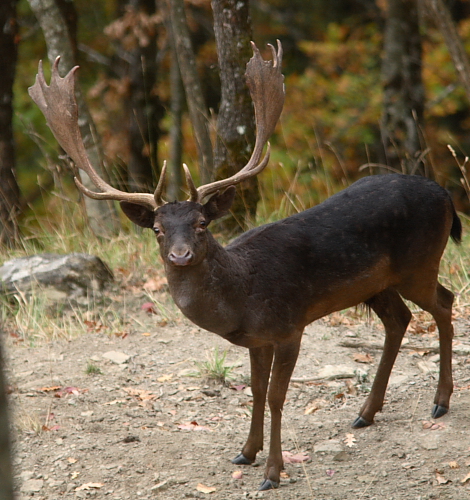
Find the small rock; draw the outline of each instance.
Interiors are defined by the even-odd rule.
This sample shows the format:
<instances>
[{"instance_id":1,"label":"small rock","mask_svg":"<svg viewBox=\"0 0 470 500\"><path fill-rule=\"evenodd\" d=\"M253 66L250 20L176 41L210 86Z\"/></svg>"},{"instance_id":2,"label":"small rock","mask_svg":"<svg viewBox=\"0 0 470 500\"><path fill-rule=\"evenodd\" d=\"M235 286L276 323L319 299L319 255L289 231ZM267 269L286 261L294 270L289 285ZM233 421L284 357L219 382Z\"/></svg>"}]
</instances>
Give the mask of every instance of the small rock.
<instances>
[{"instance_id":1,"label":"small rock","mask_svg":"<svg viewBox=\"0 0 470 500\"><path fill-rule=\"evenodd\" d=\"M390 378L388 386L399 386L407 382L409 378L407 375L392 375Z\"/></svg>"},{"instance_id":2,"label":"small rock","mask_svg":"<svg viewBox=\"0 0 470 500\"><path fill-rule=\"evenodd\" d=\"M343 451L341 443L337 440L331 439L331 440L319 442L315 444L313 449L315 454L316 453L339 453Z\"/></svg>"},{"instance_id":3,"label":"small rock","mask_svg":"<svg viewBox=\"0 0 470 500\"><path fill-rule=\"evenodd\" d=\"M109 351L101 355L103 356L103 357L117 364L123 364L127 362L127 361L132 357L124 353L116 351Z\"/></svg>"},{"instance_id":4,"label":"small rock","mask_svg":"<svg viewBox=\"0 0 470 500\"><path fill-rule=\"evenodd\" d=\"M318 373L318 377L330 380L346 378L354 378L355 374L356 368L346 365L325 365Z\"/></svg>"},{"instance_id":5,"label":"small rock","mask_svg":"<svg viewBox=\"0 0 470 500\"><path fill-rule=\"evenodd\" d=\"M39 492L42 488L45 482L41 479L30 479L23 483L22 488L21 486L21 491L25 493L32 493Z\"/></svg>"}]
</instances>

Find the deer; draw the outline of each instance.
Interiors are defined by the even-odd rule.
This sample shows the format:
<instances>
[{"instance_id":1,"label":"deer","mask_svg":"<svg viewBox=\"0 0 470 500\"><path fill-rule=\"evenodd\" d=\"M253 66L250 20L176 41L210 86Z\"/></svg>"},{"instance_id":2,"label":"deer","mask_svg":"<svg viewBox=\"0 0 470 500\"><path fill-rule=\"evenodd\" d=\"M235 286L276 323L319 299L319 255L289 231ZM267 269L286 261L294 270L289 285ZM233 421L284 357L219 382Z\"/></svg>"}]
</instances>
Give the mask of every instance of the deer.
<instances>
[{"instance_id":1,"label":"deer","mask_svg":"<svg viewBox=\"0 0 470 500\"><path fill-rule=\"evenodd\" d=\"M43 113L59 144L76 165L90 176L98 191L89 190L75 177L75 182L83 194L95 199L119 201L124 214L134 223L155 233L172 298L183 314L198 326L249 350L253 409L248 437L239 454L231 462L250 466L263 446L264 413L267 399L271 415L270 444L260 491L279 487L283 462L281 444L281 418L287 390L297 359L304 329L310 323L331 313L364 304L380 318L385 328L384 348L371 391L351 426L356 429L372 425L377 412L381 411L390 374L412 315L403 299L407 299L432 315L439 330L440 352L440 371L431 417L438 418L447 413L453 388L452 369L452 310L454 294L437 281L440 261L449 238L459 244L463 228L448 192L432 180L414 175L390 174L366 176L316 206L278 221L250 229L224 247L214 237L208 228L211 222L229 213L238 184L260 173L268 163L270 155L269 139L279 119L285 98L284 79L281 71L282 47L278 40L277 49L269 45L273 60L264 60L253 41L253 55L247 65L246 78L254 106L256 131L255 147L247 164L233 176L197 187L187 166L183 164L189 196L186 201L167 201L163 199L166 163L163 167L154 193L129 193L115 189L98 175L87 158L78 126L78 112L75 98L76 66L63 79L58 72L58 60L53 64L50 85L46 84L41 61L35 83L28 91Z\"/></svg>"}]
</instances>

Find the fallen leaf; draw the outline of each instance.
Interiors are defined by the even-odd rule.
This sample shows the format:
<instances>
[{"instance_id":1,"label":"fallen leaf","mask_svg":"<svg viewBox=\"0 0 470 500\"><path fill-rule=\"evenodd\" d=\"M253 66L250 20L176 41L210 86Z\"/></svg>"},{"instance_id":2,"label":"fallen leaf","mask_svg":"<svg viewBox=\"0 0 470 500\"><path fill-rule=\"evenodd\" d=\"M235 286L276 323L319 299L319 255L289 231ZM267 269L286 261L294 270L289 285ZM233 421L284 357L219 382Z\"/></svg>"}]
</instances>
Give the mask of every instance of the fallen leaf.
<instances>
[{"instance_id":1,"label":"fallen leaf","mask_svg":"<svg viewBox=\"0 0 470 500\"><path fill-rule=\"evenodd\" d=\"M327 476L330 477L332 477L335 473L337 471L330 469L328 469L325 471Z\"/></svg>"},{"instance_id":2,"label":"fallen leaf","mask_svg":"<svg viewBox=\"0 0 470 500\"><path fill-rule=\"evenodd\" d=\"M441 430L445 428L445 424L441 422L438 423L430 421L423 421L422 427L426 430Z\"/></svg>"},{"instance_id":3,"label":"fallen leaf","mask_svg":"<svg viewBox=\"0 0 470 500\"><path fill-rule=\"evenodd\" d=\"M290 478L289 474L284 471L281 471L280 474L280 478L283 479L288 479Z\"/></svg>"},{"instance_id":4,"label":"fallen leaf","mask_svg":"<svg viewBox=\"0 0 470 500\"><path fill-rule=\"evenodd\" d=\"M468 473L461 481L461 483L465 483L470 480L470 473Z\"/></svg>"},{"instance_id":5,"label":"fallen leaf","mask_svg":"<svg viewBox=\"0 0 470 500\"><path fill-rule=\"evenodd\" d=\"M353 358L356 362L363 363L371 363L375 360L374 359L369 353L355 353L353 354Z\"/></svg>"},{"instance_id":6,"label":"fallen leaf","mask_svg":"<svg viewBox=\"0 0 470 500\"><path fill-rule=\"evenodd\" d=\"M283 451L282 454L283 459L284 463L302 463L308 461L310 458L310 456L304 452L299 452L301 453L294 454L288 451Z\"/></svg>"},{"instance_id":7,"label":"fallen leaf","mask_svg":"<svg viewBox=\"0 0 470 500\"><path fill-rule=\"evenodd\" d=\"M148 279L146 283L143 286L144 290L148 292L153 292L162 290L167 284L167 280L166 277L162 276L162 277Z\"/></svg>"},{"instance_id":8,"label":"fallen leaf","mask_svg":"<svg viewBox=\"0 0 470 500\"><path fill-rule=\"evenodd\" d=\"M346 433L346 438L345 436L344 442L348 447L352 447L356 445L356 441L357 441L353 433Z\"/></svg>"},{"instance_id":9,"label":"fallen leaf","mask_svg":"<svg viewBox=\"0 0 470 500\"><path fill-rule=\"evenodd\" d=\"M243 472L241 470L237 470L232 473L232 478L235 479L242 479L243 475Z\"/></svg>"},{"instance_id":10,"label":"fallen leaf","mask_svg":"<svg viewBox=\"0 0 470 500\"><path fill-rule=\"evenodd\" d=\"M70 457L69 458L68 456L67 461L69 464L74 464L78 462L78 460L74 458Z\"/></svg>"},{"instance_id":11,"label":"fallen leaf","mask_svg":"<svg viewBox=\"0 0 470 500\"><path fill-rule=\"evenodd\" d=\"M102 483L93 483L89 482L91 483L86 483L74 489L76 490L73 491L79 491L95 489L99 489L103 487L105 485Z\"/></svg>"},{"instance_id":12,"label":"fallen leaf","mask_svg":"<svg viewBox=\"0 0 470 500\"><path fill-rule=\"evenodd\" d=\"M182 430L197 431L211 431L213 430L209 428L204 426L199 425L197 422L193 421L192 422L185 424L178 425L178 429Z\"/></svg>"},{"instance_id":13,"label":"fallen leaf","mask_svg":"<svg viewBox=\"0 0 470 500\"><path fill-rule=\"evenodd\" d=\"M157 310L155 308L154 303L150 302L146 302L141 306L141 310L149 314L157 314Z\"/></svg>"},{"instance_id":14,"label":"fallen leaf","mask_svg":"<svg viewBox=\"0 0 470 500\"><path fill-rule=\"evenodd\" d=\"M230 389L237 391L243 391L247 386L245 384L242 384L238 385L232 385L231 384Z\"/></svg>"},{"instance_id":15,"label":"fallen leaf","mask_svg":"<svg viewBox=\"0 0 470 500\"><path fill-rule=\"evenodd\" d=\"M122 389L126 392L131 396L133 396L142 401L154 400L158 398L158 396L150 391L141 389L133 388L124 388Z\"/></svg>"},{"instance_id":16,"label":"fallen leaf","mask_svg":"<svg viewBox=\"0 0 470 500\"><path fill-rule=\"evenodd\" d=\"M56 391L62 388L60 387L62 386L52 386L50 387L43 387L39 389L38 390L38 391L43 392L47 392Z\"/></svg>"},{"instance_id":17,"label":"fallen leaf","mask_svg":"<svg viewBox=\"0 0 470 500\"><path fill-rule=\"evenodd\" d=\"M460 468L460 466L457 461L452 461L448 463L449 467L452 469L456 469Z\"/></svg>"},{"instance_id":18,"label":"fallen leaf","mask_svg":"<svg viewBox=\"0 0 470 500\"><path fill-rule=\"evenodd\" d=\"M207 486L201 483L199 483L196 487L197 491L207 494L215 492L217 489L214 487Z\"/></svg>"},{"instance_id":19,"label":"fallen leaf","mask_svg":"<svg viewBox=\"0 0 470 500\"><path fill-rule=\"evenodd\" d=\"M438 472L436 472L436 479L438 484L441 485L450 483L451 481L450 479L446 479L443 475Z\"/></svg>"},{"instance_id":20,"label":"fallen leaf","mask_svg":"<svg viewBox=\"0 0 470 500\"><path fill-rule=\"evenodd\" d=\"M171 380L173 376L173 374L166 374L158 378L157 379L158 382L167 382Z\"/></svg>"}]
</instances>

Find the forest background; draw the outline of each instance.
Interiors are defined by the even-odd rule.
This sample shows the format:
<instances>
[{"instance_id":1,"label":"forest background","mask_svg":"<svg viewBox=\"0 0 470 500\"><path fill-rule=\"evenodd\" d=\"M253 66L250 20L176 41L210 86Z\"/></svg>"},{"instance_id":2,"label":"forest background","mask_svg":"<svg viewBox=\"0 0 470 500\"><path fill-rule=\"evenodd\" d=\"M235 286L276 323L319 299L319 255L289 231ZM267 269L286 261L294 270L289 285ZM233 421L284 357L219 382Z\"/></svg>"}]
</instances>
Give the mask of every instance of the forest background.
<instances>
[{"instance_id":1,"label":"forest background","mask_svg":"<svg viewBox=\"0 0 470 500\"><path fill-rule=\"evenodd\" d=\"M172 172L169 188L170 198L181 198L181 163L185 161L202 181L224 174L214 147L215 158L207 168L186 96L192 94L192 87L180 77L181 53L177 46L181 23L187 26L203 102L205 125L214 145L220 137L221 67L214 31L224 26L216 10L232 11L231 24L240 23L239 32L262 48L278 39L283 43L287 98L280 124L272 141L274 147L270 165L253 188L257 193L252 197L241 195L244 212L222 229L229 236L255 223L255 212L261 221L272 220L316 204L363 175L392 170L431 176L451 191L458 210L469 211L462 168L469 149L470 112L462 69L454 55L437 9L444 8L449 15L448 31L454 30L466 53L470 47L470 3L466 1L405 0L253 1L208 1L101 0L93 3L82 0L7 0L3 10L1 47L3 75L0 121L0 223L2 244L24 247L25 239L41 247L39 233L62 230L58 219L83 207L72 180L74 170L62 155L37 106L31 100L26 89L33 84L39 60L44 60L48 76L51 36L68 36L59 47L71 44L73 64L81 66L78 78L89 109L93 143L100 145L99 157L105 174L119 189L149 191L156 185L163 160L168 160ZM93 230L103 237L129 227L122 219L105 231ZM43 17L49 10L58 9L62 21L48 26ZM86 208L78 212L76 223L87 231ZM243 68L251 53L245 41L239 66ZM243 138L247 150L252 144L249 127ZM242 19L233 14L243 10ZM242 146L226 144L228 149Z\"/></svg>"}]
</instances>

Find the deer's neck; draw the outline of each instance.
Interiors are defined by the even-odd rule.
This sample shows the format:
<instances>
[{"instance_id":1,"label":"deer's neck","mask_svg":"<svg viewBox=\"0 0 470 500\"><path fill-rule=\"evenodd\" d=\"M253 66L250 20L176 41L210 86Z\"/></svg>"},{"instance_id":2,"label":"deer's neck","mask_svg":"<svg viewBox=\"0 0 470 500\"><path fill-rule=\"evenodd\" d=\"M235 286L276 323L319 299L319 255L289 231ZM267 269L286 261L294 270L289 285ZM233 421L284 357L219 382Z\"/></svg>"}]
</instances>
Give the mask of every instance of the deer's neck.
<instances>
[{"instance_id":1,"label":"deer's neck","mask_svg":"<svg viewBox=\"0 0 470 500\"><path fill-rule=\"evenodd\" d=\"M206 256L202 262L194 266L177 267L165 264L170 292L177 305L186 317L199 326L220 335L224 336L236 330L240 327L243 305L245 274L243 263L235 256L226 250L210 236L208 240L208 250Z\"/></svg>"}]
</instances>

